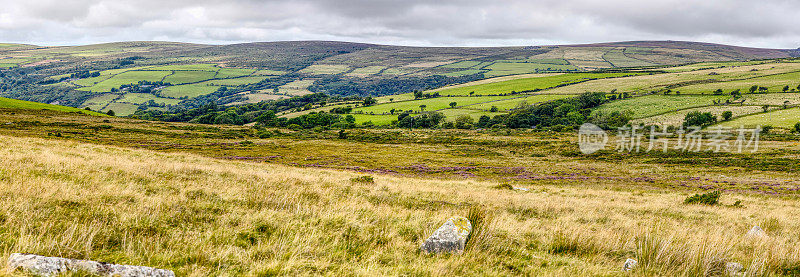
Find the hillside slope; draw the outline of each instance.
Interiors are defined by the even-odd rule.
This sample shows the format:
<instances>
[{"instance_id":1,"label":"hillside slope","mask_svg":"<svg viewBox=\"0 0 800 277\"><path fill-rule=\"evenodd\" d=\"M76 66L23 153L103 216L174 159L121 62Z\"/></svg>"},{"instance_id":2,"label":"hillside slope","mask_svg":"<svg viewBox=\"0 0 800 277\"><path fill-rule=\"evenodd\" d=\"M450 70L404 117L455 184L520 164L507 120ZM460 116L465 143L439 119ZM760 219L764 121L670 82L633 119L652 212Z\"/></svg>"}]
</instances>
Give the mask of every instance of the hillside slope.
<instances>
[{"instance_id":1,"label":"hillside slope","mask_svg":"<svg viewBox=\"0 0 800 277\"><path fill-rule=\"evenodd\" d=\"M118 114L127 115L139 110L163 110L198 107L208 103L227 104L253 103L321 92L333 95L381 96L435 88L493 77L526 74L580 72L615 68L650 67L712 61L740 61L756 59L788 57L796 53L790 50L760 49L692 42L627 42L555 46L498 47L412 47L324 41L287 41L250 43L227 45L208 45L168 42L125 42L78 46L45 47L10 44L0 48L0 96L46 103L55 103L104 111L113 110Z\"/></svg>"}]
</instances>

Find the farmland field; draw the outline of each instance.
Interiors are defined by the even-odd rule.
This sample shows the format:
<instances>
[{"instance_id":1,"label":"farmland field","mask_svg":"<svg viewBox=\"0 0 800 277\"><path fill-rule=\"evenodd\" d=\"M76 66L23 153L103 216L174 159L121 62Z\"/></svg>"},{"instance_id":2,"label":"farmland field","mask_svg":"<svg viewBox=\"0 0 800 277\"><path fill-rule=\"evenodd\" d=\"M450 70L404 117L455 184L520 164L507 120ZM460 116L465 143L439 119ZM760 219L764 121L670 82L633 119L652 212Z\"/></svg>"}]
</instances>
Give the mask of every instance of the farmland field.
<instances>
[{"instance_id":1,"label":"farmland field","mask_svg":"<svg viewBox=\"0 0 800 277\"><path fill-rule=\"evenodd\" d=\"M344 65L330 65L316 64L308 67L300 71L303 73L325 75L338 74L343 73L349 70L349 67Z\"/></svg>"},{"instance_id":2,"label":"farmland field","mask_svg":"<svg viewBox=\"0 0 800 277\"><path fill-rule=\"evenodd\" d=\"M731 111L734 117L739 117L751 114L760 113L764 110L761 106L744 106L730 105L728 106L714 106L688 109L640 119L634 120L632 122L633 124L656 125L663 125L680 126L683 124L686 114L693 111L704 112L710 112L721 121L722 119L721 114L726 111Z\"/></svg>"},{"instance_id":3,"label":"farmland field","mask_svg":"<svg viewBox=\"0 0 800 277\"><path fill-rule=\"evenodd\" d=\"M78 88L78 90L84 90L94 92L110 92L112 88L118 88L122 85L130 84L134 84L140 81L149 81L153 82L160 81L172 72L165 71L128 71L115 75L109 79L101 81L94 85L82 88Z\"/></svg>"},{"instance_id":4,"label":"farmland field","mask_svg":"<svg viewBox=\"0 0 800 277\"><path fill-rule=\"evenodd\" d=\"M730 121L717 124L717 126L736 128L741 127L739 126L752 127L758 125L764 126L768 125L776 127L791 129L795 124L800 123L800 108L791 108L789 109L782 109L776 110L766 113L760 113L738 118Z\"/></svg>"},{"instance_id":5,"label":"farmland field","mask_svg":"<svg viewBox=\"0 0 800 277\"><path fill-rule=\"evenodd\" d=\"M176 98L186 97L191 98L212 93L220 87L203 84L189 84L187 85L169 86L163 89L161 93L165 96L169 97Z\"/></svg>"},{"instance_id":6,"label":"farmland field","mask_svg":"<svg viewBox=\"0 0 800 277\"><path fill-rule=\"evenodd\" d=\"M498 62L483 68L491 70L485 74L488 77L493 77L507 75L511 75L540 72L547 72L576 71L580 69L572 65L545 64L529 63L518 63Z\"/></svg>"},{"instance_id":7,"label":"farmland field","mask_svg":"<svg viewBox=\"0 0 800 277\"><path fill-rule=\"evenodd\" d=\"M124 116L132 114L138 109L138 105L133 104L116 102L113 102L109 104L101 111L106 112L110 111L108 110L113 110L115 114L116 115L120 116Z\"/></svg>"},{"instance_id":8,"label":"farmland field","mask_svg":"<svg viewBox=\"0 0 800 277\"><path fill-rule=\"evenodd\" d=\"M678 110L696 107L713 105L713 100L724 100L729 98L729 96L703 95L688 95L674 96L652 95L641 96L613 102L600 106L597 111L607 112L618 111L632 111L634 119L638 119L653 116Z\"/></svg>"},{"instance_id":9,"label":"farmland field","mask_svg":"<svg viewBox=\"0 0 800 277\"><path fill-rule=\"evenodd\" d=\"M103 109L107 105L120 97L118 94L113 94L109 93L93 97L84 102L82 106L87 107L95 111L99 111Z\"/></svg>"},{"instance_id":10,"label":"farmland field","mask_svg":"<svg viewBox=\"0 0 800 277\"><path fill-rule=\"evenodd\" d=\"M41 110L50 110L64 112L80 113L92 115L103 115L96 112L88 111L81 109L70 107L66 107L57 105L53 105L35 102L26 101L6 98L0 97L0 108L5 109L18 109Z\"/></svg>"},{"instance_id":11,"label":"farmland field","mask_svg":"<svg viewBox=\"0 0 800 277\"><path fill-rule=\"evenodd\" d=\"M546 89L560 85L571 84L584 81L603 78L611 78L635 75L635 73L577 73L573 74L551 75L545 75L541 77L536 77L510 80L493 83L489 83L463 87L455 87L447 89L437 90L441 95L452 96L468 96L472 91L476 95L491 95L512 93L513 92L530 91L538 89Z\"/></svg>"},{"instance_id":12,"label":"farmland field","mask_svg":"<svg viewBox=\"0 0 800 277\"><path fill-rule=\"evenodd\" d=\"M213 86L235 86L249 84L253 83L257 83L263 80L270 78L269 76L252 76L248 77L242 77L226 79L216 79L200 83L205 84Z\"/></svg>"},{"instance_id":13,"label":"farmland field","mask_svg":"<svg viewBox=\"0 0 800 277\"><path fill-rule=\"evenodd\" d=\"M155 101L156 103L167 104L173 105L178 103L181 100L165 98L157 97L151 94L139 93L125 93L122 98L116 100L116 102L128 103L133 104L141 104L147 102L151 100Z\"/></svg>"},{"instance_id":14,"label":"farmland field","mask_svg":"<svg viewBox=\"0 0 800 277\"><path fill-rule=\"evenodd\" d=\"M190 83L195 83L203 81L212 79L216 74L215 72L205 71L172 71L174 72L168 75L163 79L164 82L174 84L176 85Z\"/></svg>"},{"instance_id":15,"label":"farmland field","mask_svg":"<svg viewBox=\"0 0 800 277\"><path fill-rule=\"evenodd\" d=\"M497 107L500 111L504 111L516 108L522 104L531 105L544 102L572 97L576 95L564 95L542 94L538 95L524 96L518 97L511 99L492 102L486 102L478 104L470 105L466 106L466 108L474 109L478 109L487 111L491 109L492 106Z\"/></svg>"}]
</instances>

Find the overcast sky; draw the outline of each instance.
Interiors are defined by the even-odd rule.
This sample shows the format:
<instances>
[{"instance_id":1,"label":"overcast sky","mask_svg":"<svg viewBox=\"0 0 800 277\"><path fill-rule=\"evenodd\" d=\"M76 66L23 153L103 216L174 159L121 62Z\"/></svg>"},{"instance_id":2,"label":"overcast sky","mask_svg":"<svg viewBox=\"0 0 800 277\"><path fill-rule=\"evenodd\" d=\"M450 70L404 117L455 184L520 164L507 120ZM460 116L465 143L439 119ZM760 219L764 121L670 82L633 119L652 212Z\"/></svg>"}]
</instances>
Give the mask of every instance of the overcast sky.
<instances>
[{"instance_id":1,"label":"overcast sky","mask_svg":"<svg viewBox=\"0 0 800 277\"><path fill-rule=\"evenodd\" d=\"M420 46L478 46L533 45L602 42L630 40L689 40L768 48L800 48L800 0L516 0L465 0L457 1L435 0L299 0L295 1L243 0L0 0L0 42L13 42L46 45L69 45L132 40L155 40L223 44L243 42L290 40L333 40Z\"/></svg>"}]
</instances>

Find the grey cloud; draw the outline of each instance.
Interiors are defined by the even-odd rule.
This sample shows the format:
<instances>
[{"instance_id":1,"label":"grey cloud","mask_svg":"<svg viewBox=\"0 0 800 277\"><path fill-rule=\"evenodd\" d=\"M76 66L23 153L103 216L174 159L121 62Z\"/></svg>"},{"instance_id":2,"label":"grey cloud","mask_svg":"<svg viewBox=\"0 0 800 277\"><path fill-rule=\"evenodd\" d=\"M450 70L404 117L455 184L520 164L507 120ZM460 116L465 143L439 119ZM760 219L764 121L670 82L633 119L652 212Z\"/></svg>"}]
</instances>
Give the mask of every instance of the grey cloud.
<instances>
[{"instance_id":1,"label":"grey cloud","mask_svg":"<svg viewBox=\"0 0 800 277\"><path fill-rule=\"evenodd\" d=\"M165 40L210 43L230 43L256 41L316 39L323 40L342 40L388 44L473 46L478 45L515 45L579 43L627 40L694 40L762 47L793 48L800 46L800 30L791 22L800 16L800 2L785 0L711 0L707 1L677 0L632 1L628 0L494 0L437 0L302 0L282 1L234 0L230 1L206 0L147 0L133 1L111 0L76 0L72 1L42 0L0 0L0 40L51 45L131 40Z\"/></svg>"}]
</instances>

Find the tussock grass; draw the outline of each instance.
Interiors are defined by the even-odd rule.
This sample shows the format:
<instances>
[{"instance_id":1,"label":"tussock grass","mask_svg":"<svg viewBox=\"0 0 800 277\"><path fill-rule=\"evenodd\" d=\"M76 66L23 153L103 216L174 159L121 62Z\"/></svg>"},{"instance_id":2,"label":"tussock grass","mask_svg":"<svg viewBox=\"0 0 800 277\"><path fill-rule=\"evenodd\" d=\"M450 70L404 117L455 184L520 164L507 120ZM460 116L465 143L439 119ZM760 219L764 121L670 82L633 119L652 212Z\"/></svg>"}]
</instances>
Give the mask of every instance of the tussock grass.
<instances>
[{"instance_id":1,"label":"tussock grass","mask_svg":"<svg viewBox=\"0 0 800 277\"><path fill-rule=\"evenodd\" d=\"M532 193L519 193L491 188L495 183L470 180L426 179L373 175L374 185L359 185L350 180L363 175L355 173L211 159L189 154L156 152L60 141L2 136L0 140L0 260L5 260L11 252L21 252L168 268L186 276L283 275L509 275L572 276L619 275L622 263L629 257L638 259L641 267L633 274L644 276L693 276L718 274L725 262L738 262L758 275L794 275L800 273L800 233L795 215L800 211L794 199L749 195L735 195L745 203L744 207L681 205L686 193L662 190L632 191L601 187L528 184ZM421 255L417 249L427 236L449 217L466 214L474 227L463 255ZM745 239L744 234L754 224L762 224L769 235L763 239Z\"/></svg>"}]
</instances>

